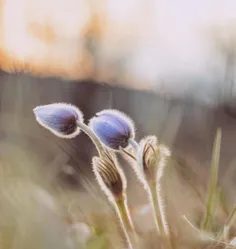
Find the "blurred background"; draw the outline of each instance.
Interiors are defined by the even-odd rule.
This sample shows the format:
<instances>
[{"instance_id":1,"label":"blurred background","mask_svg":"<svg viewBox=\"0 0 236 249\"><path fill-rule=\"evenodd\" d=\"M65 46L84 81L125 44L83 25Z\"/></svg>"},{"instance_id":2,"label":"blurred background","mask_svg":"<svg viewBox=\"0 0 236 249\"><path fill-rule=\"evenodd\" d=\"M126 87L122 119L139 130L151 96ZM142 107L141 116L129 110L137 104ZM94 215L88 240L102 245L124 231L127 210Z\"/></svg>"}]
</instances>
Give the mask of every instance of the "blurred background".
<instances>
[{"instance_id":1,"label":"blurred background","mask_svg":"<svg viewBox=\"0 0 236 249\"><path fill-rule=\"evenodd\" d=\"M82 212L75 211L79 218L93 210L102 216L96 220L99 225L107 223L105 231L115 234L111 228L110 218L104 215L109 206L96 182L92 171L91 158L98 153L86 135L82 133L74 139L64 140L56 137L37 123L32 110L37 106L58 102L72 103L83 111L86 123L99 111L110 108L117 109L126 113L135 121L137 142L146 135L157 135L159 141L170 147L174 161L168 169L163 182L168 218L180 223L176 227L177 235L182 228L183 239L190 229L184 230L182 215L189 214L193 221L197 221L204 211L208 178L214 138L218 127L222 128L222 142L220 164L220 181L223 193L227 189L227 201L221 203L220 218L228 217L231 207L235 202L235 192L236 96L236 0L177 0L0 0L0 202L6 214L12 209L18 223L21 217L34 228L36 226L27 219L29 210L36 210L33 217L38 217L38 206L25 208L25 195L37 196L35 190L43 189L58 197L66 211L62 215L69 213L74 201ZM132 216L137 211L136 204L147 204L147 196L135 176L131 167L120 157L119 159L128 179L128 198ZM145 233L147 227L153 229L152 218L145 205L135 217L135 222L139 224L138 229ZM36 203L50 204L50 200L44 196ZM0 218L0 239L5 236L5 230L1 231L3 214ZM15 186L15 180L19 180L23 187ZM44 170L39 175L37 165ZM48 224L40 221L51 231L48 220ZM27 249L24 243L18 248ZM19 205L22 213L16 211ZM54 245L45 248L58 248ZM36 248L34 244L27 248ZM6 222L12 219L7 216Z\"/></svg>"},{"instance_id":2,"label":"blurred background","mask_svg":"<svg viewBox=\"0 0 236 249\"><path fill-rule=\"evenodd\" d=\"M8 145L15 147L34 155L44 167L56 172L57 176L72 187L84 186L85 178L91 176L91 158L96 152L88 138L83 134L70 141L57 138L37 124L31 110L38 105L60 102L67 102L77 105L84 113L87 122L97 111L109 108L119 109L133 118L137 129L137 141L147 134L154 134L171 148L175 156L185 164L194 168L203 179L209 167L213 142L217 126L222 128L223 136L220 171L223 176L235 163L236 125L235 64L236 54L236 3L232 0L196 1L182 0L178 1L170 0L103 0L99 1L87 0L1 0L0 21L0 68L0 105L1 109L0 124L2 155L10 152L3 149ZM227 174L234 175L234 170Z\"/></svg>"}]
</instances>

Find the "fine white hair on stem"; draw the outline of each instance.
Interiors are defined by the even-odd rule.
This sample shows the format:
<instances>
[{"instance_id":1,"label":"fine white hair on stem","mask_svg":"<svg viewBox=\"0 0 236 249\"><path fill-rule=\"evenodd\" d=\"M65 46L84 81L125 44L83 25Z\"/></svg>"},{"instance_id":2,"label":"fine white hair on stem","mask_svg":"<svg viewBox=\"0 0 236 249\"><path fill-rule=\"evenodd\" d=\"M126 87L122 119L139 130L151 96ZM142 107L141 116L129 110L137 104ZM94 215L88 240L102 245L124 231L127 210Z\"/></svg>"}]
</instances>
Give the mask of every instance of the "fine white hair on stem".
<instances>
[{"instance_id":1,"label":"fine white hair on stem","mask_svg":"<svg viewBox=\"0 0 236 249\"><path fill-rule=\"evenodd\" d=\"M143 185L143 187L147 192L150 204L152 207L155 220L156 227L158 232L164 232L164 234L169 235L169 230L168 223L166 217L165 209L164 200L162 196L161 181L164 171L166 164L166 158L170 156L170 151L165 145L159 144L156 136L147 136L140 141L136 156L136 158L131 158L128 153L124 153L130 162L138 178Z\"/></svg>"},{"instance_id":2,"label":"fine white hair on stem","mask_svg":"<svg viewBox=\"0 0 236 249\"><path fill-rule=\"evenodd\" d=\"M142 185L144 190L145 190L149 193L150 191L149 190L149 186L143 174L143 171L140 166L139 168L139 163L137 163L137 159L131 154L129 156L129 152L128 154L124 149L121 151L123 156L131 166L133 170L136 175L137 178ZM149 194L149 198L151 195Z\"/></svg>"},{"instance_id":3,"label":"fine white hair on stem","mask_svg":"<svg viewBox=\"0 0 236 249\"><path fill-rule=\"evenodd\" d=\"M133 244L132 246L131 240L129 236L129 234L124 223L120 210L117 204L115 203L114 202L114 207L117 215L120 222L120 224L126 238L126 241L129 249L133 249ZM127 206L127 201L126 204Z\"/></svg>"},{"instance_id":4,"label":"fine white hair on stem","mask_svg":"<svg viewBox=\"0 0 236 249\"><path fill-rule=\"evenodd\" d=\"M100 157L101 157L105 156L106 152L104 147L103 146L101 142L94 132L93 132L91 128L82 122L77 122L77 126L86 134L87 134L94 144L98 152Z\"/></svg>"},{"instance_id":5,"label":"fine white hair on stem","mask_svg":"<svg viewBox=\"0 0 236 249\"><path fill-rule=\"evenodd\" d=\"M157 195L158 200L160 209L160 214L164 230L165 234L168 235L169 235L169 228L166 216L165 207L165 203L162 196L161 179L163 176L165 167L166 167L167 162L167 157L171 156L170 155L170 151L169 150L166 146L162 145L159 146L160 156L159 163L157 171L157 181L156 185Z\"/></svg>"},{"instance_id":6,"label":"fine white hair on stem","mask_svg":"<svg viewBox=\"0 0 236 249\"><path fill-rule=\"evenodd\" d=\"M160 213L161 220L163 225L164 231L166 235L169 235L169 228L166 216L165 205L164 199L163 198L161 194L161 185L159 184L157 184L156 189L157 189L156 193L157 191L157 196L159 205Z\"/></svg>"},{"instance_id":7,"label":"fine white hair on stem","mask_svg":"<svg viewBox=\"0 0 236 249\"><path fill-rule=\"evenodd\" d=\"M126 238L127 246L128 244L129 249L133 249L130 237L128 231L132 232L132 235L135 239L135 232L133 224L127 203L126 192L126 187L127 185L125 176L123 171L118 164L114 153L110 151L106 151L102 158L96 157L93 158L93 170L95 174L96 179L102 190L106 195L113 206L117 214L123 231Z\"/></svg>"}]
</instances>

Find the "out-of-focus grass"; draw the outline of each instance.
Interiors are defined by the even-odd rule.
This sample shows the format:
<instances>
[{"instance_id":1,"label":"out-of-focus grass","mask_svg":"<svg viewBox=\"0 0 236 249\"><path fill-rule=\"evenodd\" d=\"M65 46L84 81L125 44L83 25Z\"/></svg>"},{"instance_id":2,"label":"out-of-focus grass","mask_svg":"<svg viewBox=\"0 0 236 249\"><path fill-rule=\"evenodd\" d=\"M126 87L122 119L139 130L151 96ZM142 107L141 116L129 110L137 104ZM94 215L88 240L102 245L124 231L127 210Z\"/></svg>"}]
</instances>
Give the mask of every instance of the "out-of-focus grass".
<instances>
[{"instance_id":1,"label":"out-of-focus grass","mask_svg":"<svg viewBox=\"0 0 236 249\"><path fill-rule=\"evenodd\" d=\"M16 146L5 145L1 145L0 161L0 249L7 249L73 249L111 249L115 248L120 249L125 248L117 217L98 189L95 195L90 190L82 191L67 188L58 181L52 181L52 176L48 177L49 171L32 155ZM216 196L220 197L216 203L212 216L211 230L204 232L199 229L204 216L207 190L207 175L202 173L196 165L186 164L174 156L169 161L163 181L163 191L165 196L168 221L172 235L173 249L202 248L229 248L226 243L230 242L236 234L233 217L230 221L230 227L225 225L233 207L231 201L233 184L217 188ZM155 228L147 198L140 184L136 181L128 181L128 197L131 201L137 196L140 205L130 202L131 213L139 236L139 244L137 248L144 249L165 248L165 238L156 237ZM221 242L217 242L218 236L224 227L227 228L227 241L224 241L224 233L221 237ZM231 191L227 191L229 187Z\"/></svg>"},{"instance_id":2,"label":"out-of-focus grass","mask_svg":"<svg viewBox=\"0 0 236 249\"><path fill-rule=\"evenodd\" d=\"M29 155L25 155L14 147L5 147L4 153L1 153L0 178L0 247L5 249L12 248L26 249L31 248L66 248L68 243L70 242L66 229L66 227L61 218L61 212L56 200L52 196L50 187L44 179L43 173L37 165L37 162L33 162Z\"/></svg>"}]
</instances>

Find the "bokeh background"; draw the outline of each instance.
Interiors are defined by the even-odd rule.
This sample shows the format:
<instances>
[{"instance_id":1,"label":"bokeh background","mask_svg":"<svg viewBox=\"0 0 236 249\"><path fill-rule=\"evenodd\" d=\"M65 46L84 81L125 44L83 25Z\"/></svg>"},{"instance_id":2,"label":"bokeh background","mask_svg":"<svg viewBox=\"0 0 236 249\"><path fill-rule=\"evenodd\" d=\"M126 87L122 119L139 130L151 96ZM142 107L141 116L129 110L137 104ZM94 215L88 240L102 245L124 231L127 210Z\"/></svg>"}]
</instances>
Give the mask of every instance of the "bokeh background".
<instances>
[{"instance_id":1,"label":"bokeh background","mask_svg":"<svg viewBox=\"0 0 236 249\"><path fill-rule=\"evenodd\" d=\"M171 219L180 219L180 213L203 211L213 143L217 127L221 127L223 135L220 164L220 179L222 186L227 187L229 203L233 205L235 201L234 187L235 182L236 106L235 78L236 48L236 3L232 0L211 0L205 1L175 0L99 0L0 0L0 156L1 162L11 163L14 169L25 163L18 153L22 153L33 164L37 162L44 170L46 178L51 177L57 186L63 186L63 191L73 189L85 210L96 209L99 197L103 196L96 183L92 172L91 159L96 153L94 146L84 133L71 140L60 139L41 127L35 120L32 109L37 106L57 102L65 102L75 104L82 110L87 122L96 112L110 108L117 109L128 114L135 122L138 142L145 135L155 135L172 150L173 157L177 162L173 168L174 173L168 175L165 190L168 195L168 206ZM145 193L137 182L130 166L121 159L120 159L128 178L129 199L132 207L137 203L146 203ZM141 218L140 225L143 229L150 224Z\"/></svg>"},{"instance_id":2,"label":"bokeh background","mask_svg":"<svg viewBox=\"0 0 236 249\"><path fill-rule=\"evenodd\" d=\"M50 168L53 164L69 165L80 170L82 175L91 174L91 155L95 154L94 148L89 140L82 134L77 138L70 141L60 140L41 128L35 121L32 110L37 105L58 102L69 102L81 107L88 121L96 112L106 108L116 108L130 115L136 123L138 140L145 135L154 134L171 148L175 155L187 161L196 168L209 166L214 135L217 127L221 127L223 132L223 141L221 163L222 174L227 171L228 165L233 165L235 158L235 125L236 111L235 96L236 16L235 12L236 6L235 1L185 1L158 0L138 1L131 0L125 1L105 0L101 1L81 0L40 1L36 0L1 0L0 23L1 40L0 45L0 92L1 114L0 124L3 143L7 142L23 148L29 152L35 153L45 166ZM76 184L73 178L68 181Z\"/></svg>"}]
</instances>

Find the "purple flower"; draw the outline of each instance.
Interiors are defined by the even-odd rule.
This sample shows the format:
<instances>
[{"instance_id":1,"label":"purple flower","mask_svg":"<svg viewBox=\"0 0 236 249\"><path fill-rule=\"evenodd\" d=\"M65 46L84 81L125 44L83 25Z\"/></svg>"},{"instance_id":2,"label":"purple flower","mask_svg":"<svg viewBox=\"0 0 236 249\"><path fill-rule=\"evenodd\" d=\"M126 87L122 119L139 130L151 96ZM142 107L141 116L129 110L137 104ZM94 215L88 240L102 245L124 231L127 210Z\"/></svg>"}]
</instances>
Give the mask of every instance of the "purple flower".
<instances>
[{"instance_id":1,"label":"purple flower","mask_svg":"<svg viewBox=\"0 0 236 249\"><path fill-rule=\"evenodd\" d=\"M63 138L72 138L78 135L80 131L79 127L77 126L77 122L83 122L83 115L81 111L76 107L72 105L63 103L56 103L52 104L35 107L34 109L34 113L36 117L36 119L39 123L41 125L56 135Z\"/></svg>"},{"instance_id":2,"label":"purple flower","mask_svg":"<svg viewBox=\"0 0 236 249\"><path fill-rule=\"evenodd\" d=\"M103 144L112 149L117 150L121 147L126 148L129 144L129 140L134 138L135 134L134 129L134 125L132 121L128 116L117 110L104 110L96 114L96 116L91 119L89 125L90 127L93 131L99 138Z\"/></svg>"}]
</instances>

